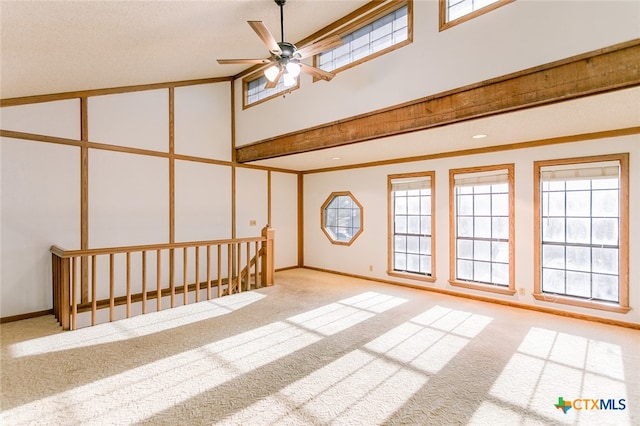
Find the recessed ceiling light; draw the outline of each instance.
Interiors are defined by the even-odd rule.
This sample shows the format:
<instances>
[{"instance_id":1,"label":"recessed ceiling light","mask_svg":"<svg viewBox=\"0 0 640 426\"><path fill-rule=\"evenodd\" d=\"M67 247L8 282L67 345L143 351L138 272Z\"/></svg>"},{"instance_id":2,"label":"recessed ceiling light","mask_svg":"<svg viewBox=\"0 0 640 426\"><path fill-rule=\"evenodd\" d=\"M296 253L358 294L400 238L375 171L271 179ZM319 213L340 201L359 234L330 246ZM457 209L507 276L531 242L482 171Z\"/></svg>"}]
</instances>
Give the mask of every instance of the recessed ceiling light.
<instances>
[{"instance_id":1,"label":"recessed ceiling light","mask_svg":"<svg viewBox=\"0 0 640 426\"><path fill-rule=\"evenodd\" d=\"M473 139L479 139L487 137L487 135L485 134L477 134L472 136Z\"/></svg>"},{"instance_id":2,"label":"recessed ceiling light","mask_svg":"<svg viewBox=\"0 0 640 426\"><path fill-rule=\"evenodd\" d=\"M339 160L342 158L338 157L332 157L332 160Z\"/></svg>"}]
</instances>

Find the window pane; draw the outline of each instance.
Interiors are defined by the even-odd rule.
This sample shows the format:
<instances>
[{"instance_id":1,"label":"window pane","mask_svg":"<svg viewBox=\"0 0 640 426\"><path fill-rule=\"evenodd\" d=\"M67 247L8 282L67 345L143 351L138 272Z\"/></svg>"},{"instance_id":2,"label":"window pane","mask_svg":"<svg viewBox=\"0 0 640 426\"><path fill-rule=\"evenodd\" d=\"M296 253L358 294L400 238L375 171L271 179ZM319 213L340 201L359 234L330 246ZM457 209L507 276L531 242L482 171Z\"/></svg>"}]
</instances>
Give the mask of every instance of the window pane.
<instances>
[{"instance_id":1,"label":"window pane","mask_svg":"<svg viewBox=\"0 0 640 426\"><path fill-rule=\"evenodd\" d=\"M421 196L421 201L420 214L423 215L431 215L431 196L429 195L427 196Z\"/></svg>"},{"instance_id":2,"label":"window pane","mask_svg":"<svg viewBox=\"0 0 640 426\"><path fill-rule=\"evenodd\" d=\"M432 268L432 260L431 256L426 256L422 255L424 256L420 256L420 272L423 273L427 274L431 274Z\"/></svg>"},{"instance_id":3,"label":"window pane","mask_svg":"<svg viewBox=\"0 0 640 426\"><path fill-rule=\"evenodd\" d=\"M590 248L586 247L582 247L566 246L566 269L578 271L590 271L591 267L591 252Z\"/></svg>"},{"instance_id":4,"label":"window pane","mask_svg":"<svg viewBox=\"0 0 640 426\"><path fill-rule=\"evenodd\" d=\"M593 292L592 297L596 299L607 301L618 302L619 300L619 282L617 276L609 275L593 274Z\"/></svg>"},{"instance_id":5,"label":"window pane","mask_svg":"<svg viewBox=\"0 0 640 426\"><path fill-rule=\"evenodd\" d=\"M407 202L406 197L395 196L395 214L406 214L407 212Z\"/></svg>"},{"instance_id":6,"label":"window pane","mask_svg":"<svg viewBox=\"0 0 640 426\"><path fill-rule=\"evenodd\" d=\"M431 235L431 226L432 218L429 214L429 216L421 216L421 233L424 235Z\"/></svg>"},{"instance_id":7,"label":"window pane","mask_svg":"<svg viewBox=\"0 0 640 426\"><path fill-rule=\"evenodd\" d=\"M458 215L473 215L473 195L461 195L457 197L458 203Z\"/></svg>"},{"instance_id":8,"label":"window pane","mask_svg":"<svg viewBox=\"0 0 640 426\"><path fill-rule=\"evenodd\" d=\"M457 263L458 268L457 269L457 278L463 280L473 280L473 262L465 260L458 260Z\"/></svg>"},{"instance_id":9,"label":"window pane","mask_svg":"<svg viewBox=\"0 0 640 426\"><path fill-rule=\"evenodd\" d=\"M509 264L492 263L492 282L497 284L508 285L509 283Z\"/></svg>"},{"instance_id":10,"label":"window pane","mask_svg":"<svg viewBox=\"0 0 640 426\"><path fill-rule=\"evenodd\" d=\"M474 269L474 280L479 282L490 283L491 281L491 263L485 262L473 261Z\"/></svg>"},{"instance_id":11,"label":"window pane","mask_svg":"<svg viewBox=\"0 0 640 426\"><path fill-rule=\"evenodd\" d=\"M618 249L602 248L594 248L592 250L592 271L597 272L617 275L619 271Z\"/></svg>"},{"instance_id":12,"label":"window pane","mask_svg":"<svg viewBox=\"0 0 640 426\"><path fill-rule=\"evenodd\" d=\"M566 192L566 212L567 216L589 217L591 215L590 208L590 191L575 191L571 192Z\"/></svg>"},{"instance_id":13,"label":"window pane","mask_svg":"<svg viewBox=\"0 0 640 426\"><path fill-rule=\"evenodd\" d=\"M586 218L567 218L566 221L567 230L566 231L567 235L566 240L567 243L582 243L589 244L591 239L590 230L590 219Z\"/></svg>"},{"instance_id":14,"label":"window pane","mask_svg":"<svg viewBox=\"0 0 640 426\"><path fill-rule=\"evenodd\" d=\"M491 215L491 195L478 195L474 197L474 215L479 216L486 216Z\"/></svg>"},{"instance_id":15,"label":"window pane","mask_svg":"<svg viewBox=\"0 0 640 426\"><path fill-rule=\"evenodd\" d=\"M543 267L558 268L565 269L565 246L549 245L542 245L542 263Z\"/></svg>"},{"instance_id":16,"label":"window pane","mask_svg":"<svg viewBox=\"0 0 640 426\"><path fill-rule=\"evenodd\" d=\"M619 213L619 207L618 190L602 190L600 191L594 191L592 197L592 213L594 217L618 217Z\"/></svg>"},{"instance_id":17,"label":"window pane","mask_svg":"<svg viewBox=\"0 0 640 426\"><path fill-rule=\"evenodd\" d=\"M492 242L491 245L492 247L491 260L495 262L509 263L509 243L505 242Z\"/></svg>"},{"instance_id":18,"label":"window pane","mask_svg":"<svg viewBox=\"0 0 640 426\"><path fill-rule=\"evenodd\" d=\"M474 217L474 237L479 238L491 238L491 217Z\"/></svg>"},{"instance_id":19,"label":"window pane","mask_svg":"<svg viewBox=\"0 0 640 426\"><path fill-rule=\"evenodd\" d=\"M405 216L396 216L395 221L395 232L398 233L407 233L407 217Z\"/></svg>"},{"instance_id":20,"label":"window pane","mask_svg":"<svg viewBox=\"0 0 640 426\"><path fill-rule=\"evenodd\" d=\"M459 217L458 222L457 233L459 237L473 237L473 217Z\"/></svg>"},{"instance_id":21,"label":"window pane","mask_svg":"<svg viewBox=\"0 0 640 426\"><path fill-rule=\"evenodd\" d=\"M419 234L421 233L420 224L420 216L409 216L408 219L408 233L415 234Z\"/></svg>"},{"instance_id":22,"label":"window pane","mask_svg":"<svg viewBox=\"0 0 640 426\"><path fill-rule=\"evenodd\" d=\"M403 271L406 270L406 254L402 253L395 253L394 256L394 269Z\"/></svg>"},{"instance_id":23,"label":"window pane","mask_svg":"<svg viewBox=\"0 0 640 426\"><path fill-rule=\"evenodd\" d=\"M395 251L398 252L406 252L407 248L407 238L406 236L402 236L396 235L394 238L394 243Z\"/></svg>"},{"instance_id":24,"label":"window pane","mask_svg":"<svg viewBox=\"0 0 640 426\"><path fill-rule=\"evenodd\" d=\"M491 249L491 241L480 241L476 240L473 245L474 255L474 260L479 260L490 261L492 256Z\"/></svg>"},{"instance_id":25,"label":"window pane","mask_svg":"<svg viewBox=\"0 0 640 426\"><path fill-rule=\"evenodd\" d=\"M592 219L593 229L593 245L618 245L619 232L618 227L618 219Z\"/></svg>"},{"instance_id":26,"label":"window pane","mask_svg":"<svg viewBox=\"0 0 640 426\"><path fill-rule=\"evenodd\" d=\"M566 271L566 294L579 297L585 297L587 298L591 297L591 281L590 283L591 274L587 273L580 272Z\"/></svg>"},{"instance_id":27,"label":"window pane","mask_svg":"<svg viewBox=\"0 0 640 426\"><path fill-rule=\"evenodd\" d=\"M460 259L466 259L473 260L473 240L457 240L457 257Z\"/></svg>"},{"instance_id":28,"label":"window pane","mask_svg":"<svg viewBox=\"0 0 640 426\"><path fill-rule=\"evenodd\" d=\"M565 223L564 219L543 219L542 224L542 237L543 241L550 242L565 242Z\"/></svg>"},{"instance_id":29,"label":"window pane","mask_svg":"<svg viewBox=\"0 0 640 426\"><path fill-rule=\"evenodd\" d=\"M419 237L413 236L409 236L406 238L407 244L407 249L406 249L408 253L419 253L419 249L420 245L419 241Z\"/></svg>"},{"instance_id":30,"label":"window pane","mask_svg":"<svg viewBox=\"0 0 640 426\"><path fill-rule=\"evenodd\" d=\"M493 194L492 199L491 214L495 216L509 216L509 194Z\"/></svg>"},{"instance_id":31,"label":"window pane","mask_svg":"<svg viewBox=\"0 0 640 426\"><path fill-rule=\"evenodd\" d=\"M420 237L420 254L427 255L431 255L431 238L429 237Z\"/></svg>"},{"instance_id":32,"label":"window pane","mask_svg":"<svg viewBox=\"0 0 640 426\"><path fill-rule=\"evenodd\" d=\"M552 293L565 294L565 271L553 269L543 268L542 273L543 277L542 282L542 292Z\"/></svg>"},{"instance_id":33,"label":"window pane","mask_svg":"<svg viewBox=\"0 0 640 426\"><path fill-rule=\"evenodd\" d=\"M565 215L565 192L545 192L542 197L542 208L543 216L551 216L560 217Z\"/></svg>"},{"instance_id":34,"label":"window pane","mask_svg":"<svg viewBox=\"0 0 640 426\"><path fill-rule=\"evenodd\" d=\"M509 240L509 217L492 217L492 238L497 239L504 239Z\"/></svg>"},{"instance_id":35,"label":"window pane","mask_svg":"<svg viewBox=\"0 0 640 426\"><path fill-rule=\"evenodd\" d=\"M412 254L408 254L407 257L407 265L406 269L409 271L419 271L420 260L419 255Z\"/></svg>"}]
</instances>

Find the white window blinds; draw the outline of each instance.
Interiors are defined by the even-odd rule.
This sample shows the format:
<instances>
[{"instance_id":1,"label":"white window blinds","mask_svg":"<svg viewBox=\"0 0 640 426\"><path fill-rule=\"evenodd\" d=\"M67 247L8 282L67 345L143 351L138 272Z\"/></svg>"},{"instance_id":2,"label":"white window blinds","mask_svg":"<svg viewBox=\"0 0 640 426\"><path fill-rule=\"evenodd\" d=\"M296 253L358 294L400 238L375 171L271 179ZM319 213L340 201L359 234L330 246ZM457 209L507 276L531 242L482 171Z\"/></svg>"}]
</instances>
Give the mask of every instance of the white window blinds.
<instances>
[{"instance_id":1,"label":"white window blinds","mask_svg":"<svg viewBox=\"0 0 640 426\"><path fill-rule=\"evenodd\" d=\"M430 189L431 185L431 178L428 176L421 176L423 177L402 178L392 179L391 184L391 190L396 191L415 190Z\"/></svg>"},{"instance_id":2,"label":"white window blinds","mask_svg":"<svg viewBox=\"0 0 640 426\"><path fill-rule=\"evenodd\" d=\"M607 162L577 164L554 166L548 166L540 168L540 176L542 181L558 181L575 180L594 179L619 177L620 169L619 161L609 161Z\"/></svg>"}]
</instances>

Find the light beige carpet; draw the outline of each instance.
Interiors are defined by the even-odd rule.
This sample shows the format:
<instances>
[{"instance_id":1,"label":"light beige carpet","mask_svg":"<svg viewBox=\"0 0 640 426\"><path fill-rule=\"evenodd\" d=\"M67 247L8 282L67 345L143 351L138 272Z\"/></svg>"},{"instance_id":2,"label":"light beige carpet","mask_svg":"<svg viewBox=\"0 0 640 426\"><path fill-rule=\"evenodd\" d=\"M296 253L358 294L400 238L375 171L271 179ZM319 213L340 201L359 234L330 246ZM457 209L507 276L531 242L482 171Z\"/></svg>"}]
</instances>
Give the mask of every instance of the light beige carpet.
<instances>
[{"instance_id":1,"label":"light beige carpet","mask_svg":"<svg viewBox=\"0 0 640 426\"><path fill-rule=\"evenodd\" d=\"M70 332L61 332L51 316L4 324L0 327L2 343L1 425L211 424L243 425L398 424L427 425L452 424L555 424L640 425L640 332L631 330L307 270L290 270L276 274L276 286ZM560 399L573 405L566 411L556 408Z\"/></svg>"}]
</instances>

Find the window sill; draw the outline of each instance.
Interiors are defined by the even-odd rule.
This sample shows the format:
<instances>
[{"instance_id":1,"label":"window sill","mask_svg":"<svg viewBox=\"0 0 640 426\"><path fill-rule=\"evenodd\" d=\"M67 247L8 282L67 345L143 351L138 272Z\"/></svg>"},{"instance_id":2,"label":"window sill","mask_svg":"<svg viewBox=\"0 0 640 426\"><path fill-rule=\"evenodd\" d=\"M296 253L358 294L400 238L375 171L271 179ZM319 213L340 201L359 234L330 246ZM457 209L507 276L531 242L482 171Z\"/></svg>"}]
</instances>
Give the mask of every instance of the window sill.
<instances>
[{"instance_id":1,"label":"window sill","mask_svg":"<svg viewBox=\"0 0 640 426\"><path fill-rule=\"evenodd\" d=\"M428 276L410 273L406 272L392 271L387 271L387 275L399 278L407 279L425 282L433 283L437 280L435 276Z\"/></svg>"},{"instance_id":2,"label":"window sill","mask_svg":"<svg viewBox=\"0 0 640 426\"><path fill-rule=\"evenodd\" d=\"M516 295L516 290L508 287L504 287L490 284L483 284L471 282L461 281L449 280L450 285L456 287L461 287L476 290L489 292L508 295Z\"/></svg>"},{"instance_id":3,"label":"window sill","mask_svg":"<svg viewBox=\"0 0 640 426\"><path fill-rule=\"evenodd\" d=\"M612 303L590 301L573 298L569 296L565 296L540 293L532 293L533 297L537 300L542 301L562 304L586 308L595 309L619 313L628 313L631 309L631 308Z\"/></svg>"}]
</instances>

